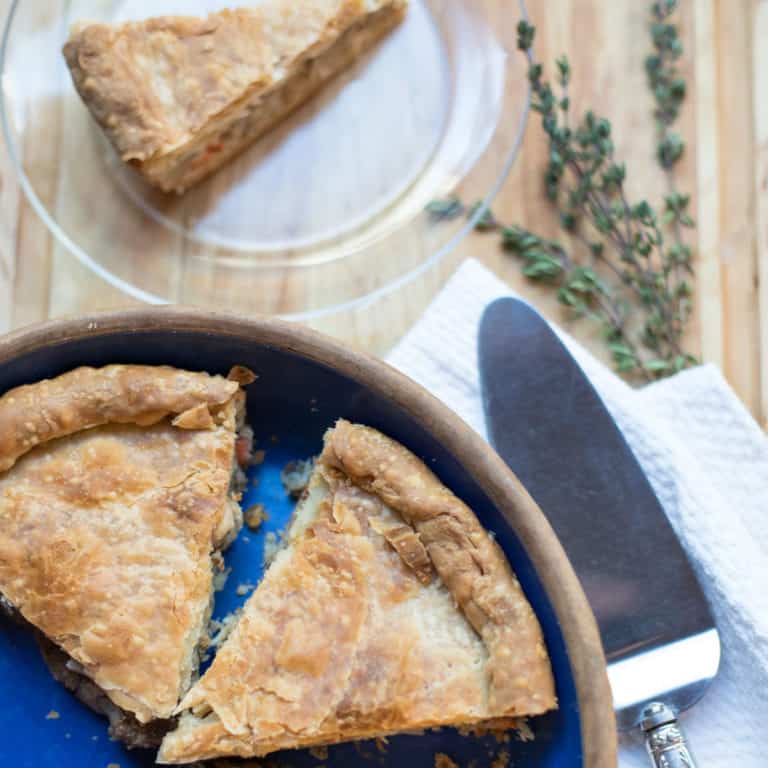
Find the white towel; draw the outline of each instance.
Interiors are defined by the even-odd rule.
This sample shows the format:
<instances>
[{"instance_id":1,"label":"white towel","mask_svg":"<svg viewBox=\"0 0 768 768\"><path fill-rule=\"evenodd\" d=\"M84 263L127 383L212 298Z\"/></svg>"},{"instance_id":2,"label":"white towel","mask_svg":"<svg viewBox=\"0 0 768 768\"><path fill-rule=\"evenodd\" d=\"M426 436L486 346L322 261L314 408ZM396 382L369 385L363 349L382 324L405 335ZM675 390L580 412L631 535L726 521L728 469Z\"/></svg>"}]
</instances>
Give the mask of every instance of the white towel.
<instances>
[{"instance_id":1,"label":"white towel","mask_svg":"<svg viewBox=\"0 0 768 768\"><path fill-rule=\"evenodd\" d=\"M700 768L755 768L768 766L768 746L763 743L768 716L768 502L768 440L714 366L706 365L636 391L627 385L563 332L557 331L601 395L641 463L691 559L715 613L723 649L720 673L703 699L681 718ZM482 311L493 299L510 294L509 288L474 260L463 265L413 329L391 354L388 361L440 398L480 434L486 435L477 368L477 332ZM649 762L638 735L623 735L620 741L620 768L648 768Z\"/></svg>"}]
</instances>

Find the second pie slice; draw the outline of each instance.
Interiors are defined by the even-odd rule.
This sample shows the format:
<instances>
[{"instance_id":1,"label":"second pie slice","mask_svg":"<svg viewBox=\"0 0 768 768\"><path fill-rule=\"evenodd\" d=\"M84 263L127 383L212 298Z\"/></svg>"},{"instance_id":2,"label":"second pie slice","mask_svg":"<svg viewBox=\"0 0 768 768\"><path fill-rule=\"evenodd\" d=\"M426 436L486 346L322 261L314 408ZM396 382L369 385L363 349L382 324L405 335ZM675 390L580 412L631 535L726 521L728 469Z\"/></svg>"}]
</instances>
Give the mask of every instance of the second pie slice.
<instances>
[{"instance_id":1,"label":"second pie slice","mask_svg":"<svg viewBox=\"0 0 768 768\"><path fill-rule=\"evenodd\" d=\"M426 466L404 447L370 428L341 421L329 432L315 474L288 530L286 546L280 551L209 670L184 698L178 728L164 738L158 761L176 764L224 756L258 757L280 749L316 746L441 726L510 726L515 718L543 713L556 707L552 673L540 626L503 554L469 508L442 485Z\"/></svg>"},{"instance_id":2,"label":"second pie slice","mask_svg":"<svg viewBox=\"0 0 768 768\"><path fill-rule=\"evenodd\" d=\"M118 25L94 24L75 30L63 50L78 92L124 161L136 167L149 183L167 192L182 192L217 169L274 126L373 45L403 18L408 0L270 0L256 7L222 11L203 18L168 16Z\"/></svg>"},{"instance_id":3,"label":"second pie slice","mask_svg":"<svg viewBox=\"0 0 768 768\"><path fill-rule=\"evenodd\" d=\"M212 605L216 555L237 535L242 517L237 501L238 470L234 461L238 429L244 416L244 395L237 381L165 367L112 365L101 369L80 368L53 379L17 388L0 397L0 600L40 633L46 660L55 676L94 709L110 717L112 735L132 746L156 746L179 702L197 675L198 656ZM236 376L246 382L250 374L241 369Z\"/></svg>"}]
</instances>

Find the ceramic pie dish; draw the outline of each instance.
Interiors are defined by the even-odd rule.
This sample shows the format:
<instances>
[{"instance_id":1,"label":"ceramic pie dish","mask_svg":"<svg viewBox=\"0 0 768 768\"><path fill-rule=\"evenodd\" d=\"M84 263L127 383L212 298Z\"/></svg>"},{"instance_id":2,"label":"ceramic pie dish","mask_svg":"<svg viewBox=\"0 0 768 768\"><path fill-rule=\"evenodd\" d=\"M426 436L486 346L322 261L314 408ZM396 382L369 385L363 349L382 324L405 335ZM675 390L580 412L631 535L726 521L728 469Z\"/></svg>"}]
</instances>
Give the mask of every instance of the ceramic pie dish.
<instances>
[{"instance_id":1,"label":"ceramic pie dish","mask_svg":"<svg viewBox=\"0 0 768 768\"><path fill-rule=\"evenodd\" d=\"M161 365L226 374L234 362L252 369L260 378L249 387L247 409L264 460L243 504L263 503L271 514L264 530L238 539L225 557L233 572L216 602L216 615L223 616L245 600L239 586L256 583L262 576L261 550L266 536L285 524L293 506L281 486L280 473L287 461L318 453L325 430L339 418L365 423L388 434L425 461L443 483L474 510L484 527L493 531L540 622L552 664L559 709L530 721L534 739L498 743L494 737L467 735L448 730L390 738L382 753L373 743L331 747L325 765L432 766L440 753L463 765L474 759L482 766L500 757L519 766L608 768L616 764L616 739L610 692L598 632L586 599L561 547L542 514L506 466L482 439L424 390L377 360L349 351L333 341L298 326L271 319L246 320L188 309L152 309L97 315L34 326L0 339L0 393L83 365L102 366L111 363ZM0 743L1 763L66 768L88 764L142 768L153 764L154 752L126 750L106 738L106 725L52 679L27 631L0 618L0 685L4 693L5 738ZM302 751L274 755L277 764L318 765L316 757Z\"/></svg>"}]
</instances>

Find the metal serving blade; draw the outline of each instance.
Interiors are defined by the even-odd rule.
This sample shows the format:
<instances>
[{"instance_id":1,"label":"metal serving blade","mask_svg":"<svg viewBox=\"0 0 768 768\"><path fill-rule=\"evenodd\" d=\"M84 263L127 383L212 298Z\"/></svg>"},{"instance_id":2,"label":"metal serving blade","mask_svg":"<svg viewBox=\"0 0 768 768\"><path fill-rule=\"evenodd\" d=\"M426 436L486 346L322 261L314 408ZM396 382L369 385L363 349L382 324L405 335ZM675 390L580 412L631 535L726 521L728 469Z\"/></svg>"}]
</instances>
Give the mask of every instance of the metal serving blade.
<instances>
[{"instance_id":1,"label":"metal serving blade","mask_svg":"<svg viewBox=\"0 0 768 768\"><path fill-rule=\"evenodd\" d=\"M559 537L581 581L597 619L605 650L619 729L642 725L649 734L649 745L672 747L678 732L673 717L699 700L717 671L720 657L719 638L712 614L686 556L648 480L603 403L571 355L537 312L525 303L507 297L488 306L481 323L479 357L485 411L491 442L545 513ZM667 766L694 764L668 761L674 753L667 751Z\"/></svg>"}]
</instances>

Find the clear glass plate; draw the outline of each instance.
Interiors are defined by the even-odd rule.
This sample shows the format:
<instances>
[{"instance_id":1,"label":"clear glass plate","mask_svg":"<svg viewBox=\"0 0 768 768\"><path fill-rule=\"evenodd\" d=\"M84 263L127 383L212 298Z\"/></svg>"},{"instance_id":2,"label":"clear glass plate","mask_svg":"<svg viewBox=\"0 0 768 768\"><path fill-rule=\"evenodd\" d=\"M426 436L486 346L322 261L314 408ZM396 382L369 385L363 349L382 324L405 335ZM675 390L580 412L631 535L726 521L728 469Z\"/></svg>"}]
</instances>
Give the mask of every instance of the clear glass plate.
<instances>
[{"instance_id":1,"label":"clear glass plate","mask_svg":"<svg viewBox=\"0 0 768 768\"><path fill-rule=\"evenodd\" d=\"M527 116L529 94L523 57L516 54L516 26L522 9L492 0L413 0L405 23L362 60L245 153L184 196L166 196L151 189L121 163L91 119L73 87L61 53L70 25L77 21L120 21L170 13L204 14L233 4L225 0L16 0L9 12L1 53L3 129L25 193L59 242L93 271L134 298L153 303L182 303L306 319L357 306L402 286L448 254L472 226L464 217L435 225L424 209L431 200L458 193L466 201L491 200L505 180L517 152Z\"/></svg>"}]
</instances>

